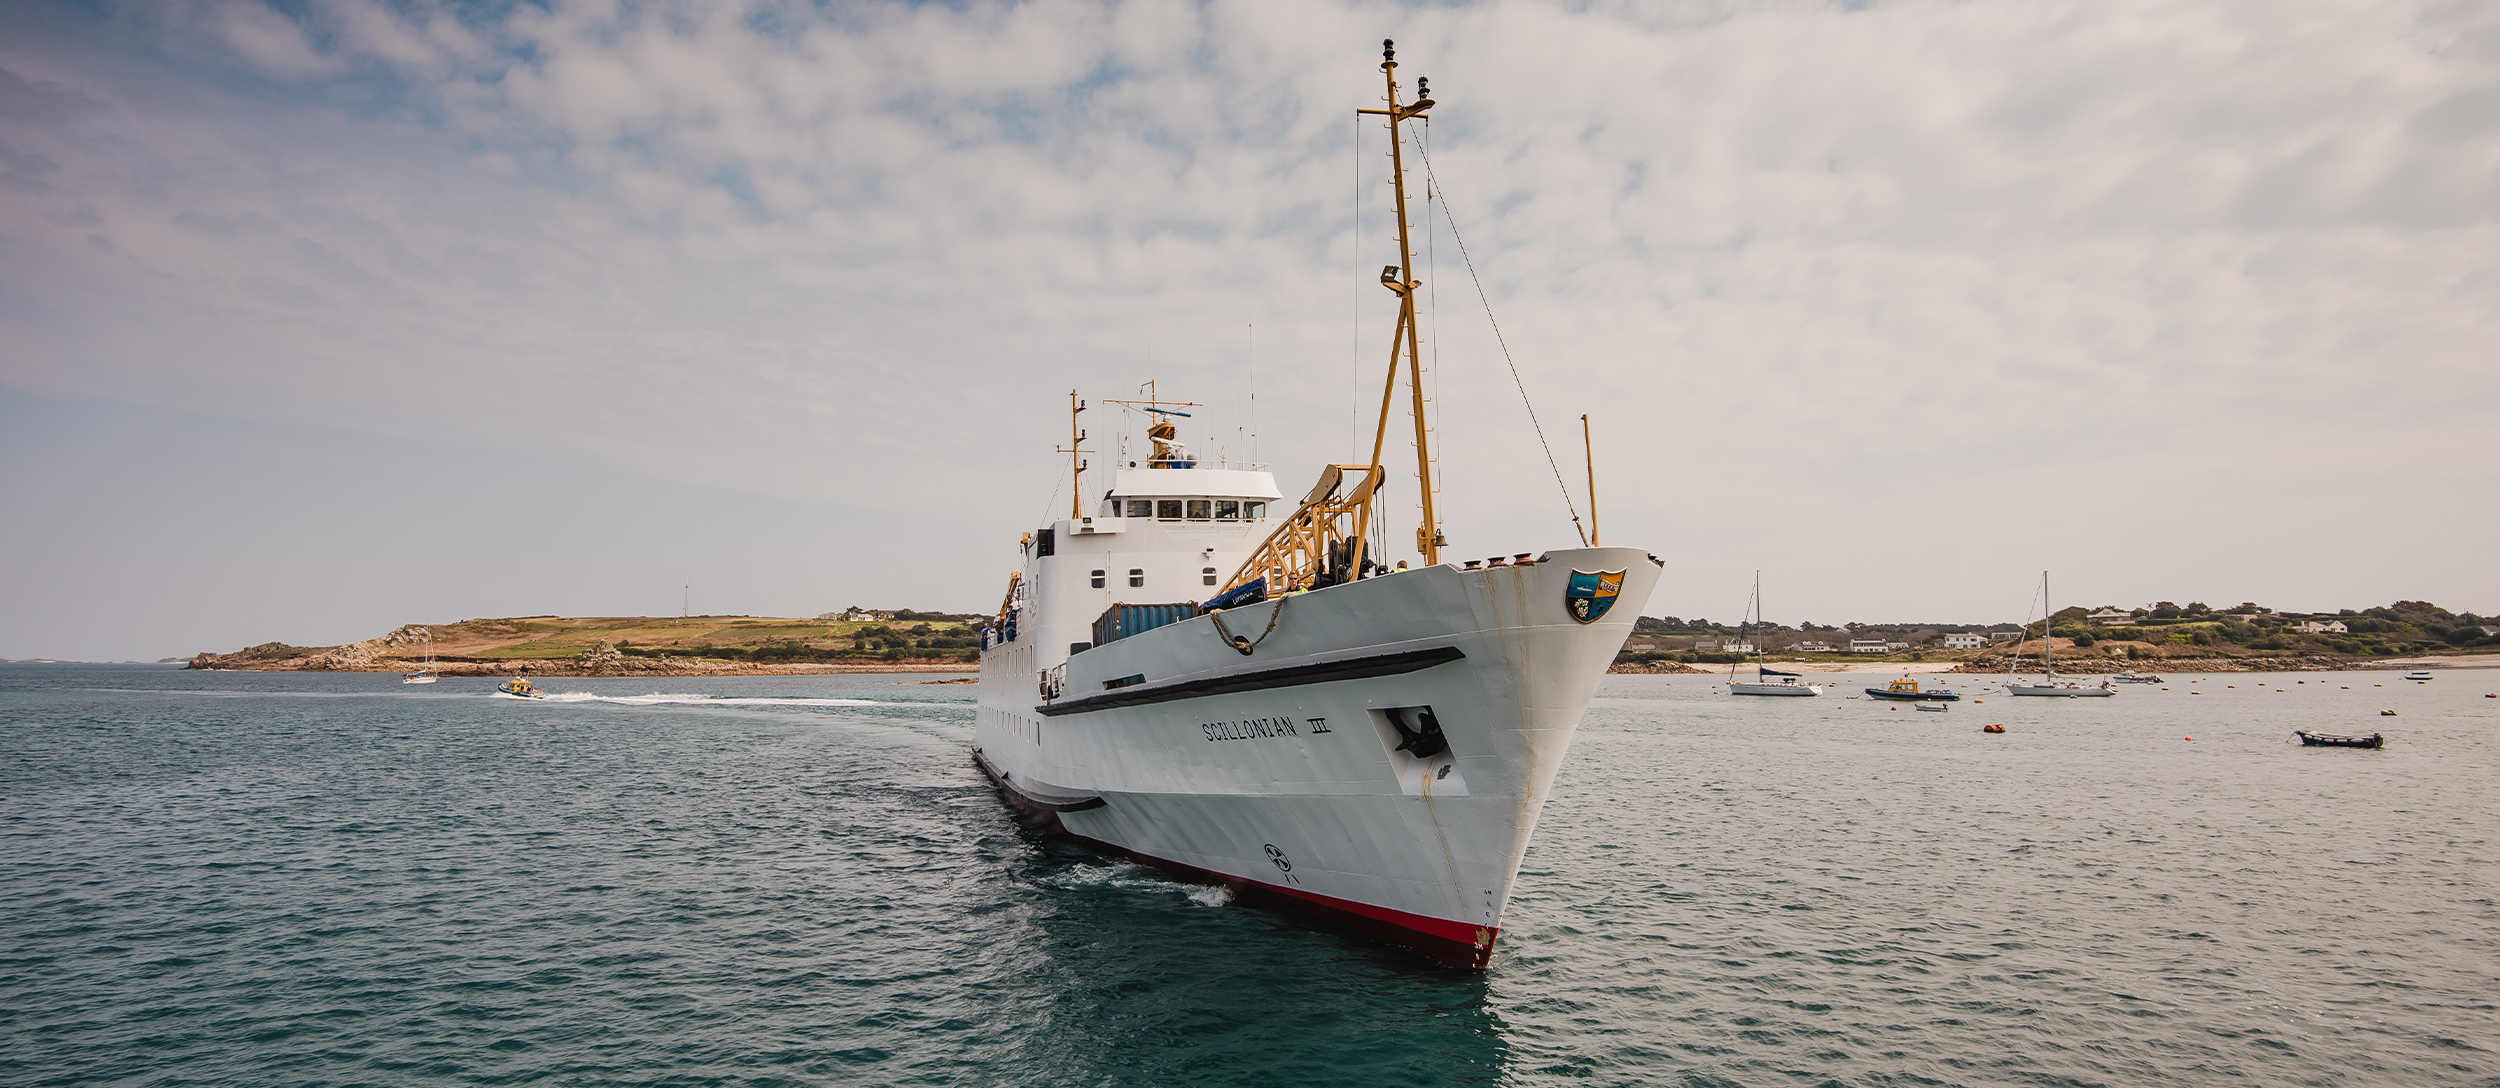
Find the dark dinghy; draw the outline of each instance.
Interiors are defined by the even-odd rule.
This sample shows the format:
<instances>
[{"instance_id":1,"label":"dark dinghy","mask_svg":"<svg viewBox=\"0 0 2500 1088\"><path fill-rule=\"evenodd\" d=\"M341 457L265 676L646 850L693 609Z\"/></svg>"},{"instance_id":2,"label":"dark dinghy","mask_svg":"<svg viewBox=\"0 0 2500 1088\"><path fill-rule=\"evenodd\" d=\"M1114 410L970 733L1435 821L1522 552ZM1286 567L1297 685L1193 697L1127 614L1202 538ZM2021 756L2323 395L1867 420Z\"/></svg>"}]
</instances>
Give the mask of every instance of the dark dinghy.
<instances>
[{"instance_id":1,"label":"dark dinghy","mask_svg":"<svg viewBox=\"0 0 2500 1088\"><path fill-rule=\"evenodd\" d=\"M2375 733L2365 736L2352 736L2317 733L2295 729L2295 734L2304 746L2345 747L2351 748L2380 749L2385 740L2381 734Z\"/></svg>"}]
</instances>

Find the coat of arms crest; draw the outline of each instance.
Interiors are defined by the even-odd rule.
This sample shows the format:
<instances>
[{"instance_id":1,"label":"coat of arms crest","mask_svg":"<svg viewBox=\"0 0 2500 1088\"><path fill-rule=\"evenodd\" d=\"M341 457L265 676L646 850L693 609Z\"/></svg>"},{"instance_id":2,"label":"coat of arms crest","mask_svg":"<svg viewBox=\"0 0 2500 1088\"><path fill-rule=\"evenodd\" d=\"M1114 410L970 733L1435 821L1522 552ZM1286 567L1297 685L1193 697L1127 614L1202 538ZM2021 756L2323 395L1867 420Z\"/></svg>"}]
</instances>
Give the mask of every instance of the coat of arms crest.
<instances>
[{"instance_id":1,"label":"coat of arms crest","mask_svg":"<svg viewBox=\"0 0 2500 1088\"><path fill-rule=\"evenodd\" d=\"M1622 570L1610 572L1588 572L1575 569L1567 585L1564 604L1574 619L1583 624L1594 622L1608 611L1618 598L1626 572Z\"/></svg>"}]
</instances>

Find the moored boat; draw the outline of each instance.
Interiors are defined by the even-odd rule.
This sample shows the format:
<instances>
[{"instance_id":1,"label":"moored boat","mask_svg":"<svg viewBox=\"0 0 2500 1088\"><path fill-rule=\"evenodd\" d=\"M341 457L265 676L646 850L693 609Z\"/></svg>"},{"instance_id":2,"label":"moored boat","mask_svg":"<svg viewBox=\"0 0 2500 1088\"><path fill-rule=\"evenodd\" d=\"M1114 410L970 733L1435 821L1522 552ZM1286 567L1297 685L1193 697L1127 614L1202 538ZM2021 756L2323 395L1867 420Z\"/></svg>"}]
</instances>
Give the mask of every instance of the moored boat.
<instances>
[{"instance_id":1,"label":"moored boat","mask_svg":"<svg viewBox=\"0 0 2500 1088\"><path fill-rule=\"evenodd\" d=\"M2053 669L2053 630L2055 613L2049 599L2049 573L2043 570L2041 585L2042 628L2041 639L2045 678L2040 684L2024 684L2018 679L2006 687L2007 694L2014 696L2071 698L2115 696L2116 692L2108 678L2090 688L2071 681L2061 681Z\"/></svg>"},{"instance_id":2,"label":"moored boat","mask_svg":"<svg viewBox=\"0 0 2500 1088\"><path fill-rule=\"evenodd\" d=\"M1801 674L1769 669L1765 666L1757 666L1757 677L1752 681L1729 680L1730 694L1772 696L1820 696L1823 692L1821 686L1806 682Z\"/></svg>"},{"instance_id":3,"label":"moored boat","mask_svg":"<svg viewBox=\"0 0 2500 1088\"><path fill-rule=\"evenodd\" d=\"M2111 682L2144 684L2162 682L2162 678L2156 674L2142 674L2130 669L2108 678Z\"/></svg>"},{"instance_id":4,"label":"moored boat","mask_svg":"<svg viewBox=\"0 0 2500 1088\"><path fill-rule=\"evenodd\" d=\"M2303 730L2295 730L2294 734L2303 746L2338 747L2376 749L2383 747L2384 741L2382 734L2374 733L2364 736L2326 734Z\"/></svg>"},{"instance_id":5,"label":"moored boat","mask_svg":"<svg viewBox=\"0 0 2500 1088\"><path fill-rule=\"evenodd\" d=\"M1755 648L1757 676L1752 682L1736 680L1737 665L1731 664L1727 682L1731 695L1810 697L1822 695L1822 687L1804 681L1802 674L1769 669L1759 662L1760 645L1748 637L1751 627L1761 623L1760 571L1757 571L1753 592L1745 618L1740 623L1739 643Z\"/></svg>"},{"instance_id":6,"label":"moored boat","mask_svg":"<svg viewBox=\"0 0 2500 1088\"><path fill-rule=\"evenodd\" d=\"M2434 677L2429 670L2414 670L2405 674L2403 679L2410 681L2429 681Z\"/></svg>"},{"instance_id":7,"label":"moored boat","mask_svg":"<svg viewBox=\"0 0 2500 1088\"><path fill-rule=\"evenodd\" d=\"M1602 546L1592 528L1577 545L1456 565L1444 562L1425 412L1399 125L1433 105L1419 79L1416 101L1401 103L1393 52L1383 49L1388 95L1389 120L1401 259L1381 279L1398 300L1398 332L1369 463L1324 466L1305 496L1290 505L1263 467L1209 467L1178 452L1179 401L1114 401L1149 418L1150 453L1135 459L1123 448L1104 481L1076 487L1068 516L1026 534L1000 610L984 635L974 758L1009 803L1042 826L1191 879L1225 885L1244 901L1307 911L1465 967L1487 964L1530 836L1584 711L1664 565L1640 549ZM1410 390L1416 453L1415 569L1389 566L1402 544L1383 529L1384 447L1400 381ZM1069 471L1083 483L1081 401L1071 397Z\"/></svg>"},{"instance_id":8,"label":"moored boat","mask_svg":"<svg viewBox=\"0 0 2500 1088\"><path fill-rule=\"evenodd\" d=\"M402 675L402 684L431 684L436 682L438 678L434 672L434 658L432 653L430 628L422 629L425 645L425 659L420 669Z\"/></svg>"},{"instance_id":9,"label":"moored boat","mask_svg":"<svg viewBox=\"0 0 2500 1088\"><path fill-rule=\"evenodd\" d=\"M1935 702L1957 701L1961 698L1959 694L1945 688L1922 688L1917 680L1906 676L1890 683L1884 688L1869 687L1864 690L1867 695L1879 699L1902 701Z\"/></svg>"}]
</instances>

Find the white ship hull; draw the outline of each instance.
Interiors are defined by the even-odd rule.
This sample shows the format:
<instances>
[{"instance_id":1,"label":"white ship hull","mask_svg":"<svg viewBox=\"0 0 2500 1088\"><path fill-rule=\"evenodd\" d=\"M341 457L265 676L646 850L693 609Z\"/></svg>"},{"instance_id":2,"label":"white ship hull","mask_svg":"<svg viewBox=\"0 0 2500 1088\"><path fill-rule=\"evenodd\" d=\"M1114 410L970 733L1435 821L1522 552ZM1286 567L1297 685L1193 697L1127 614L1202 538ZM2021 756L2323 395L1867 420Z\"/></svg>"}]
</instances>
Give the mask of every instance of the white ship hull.
<instances>
[{"instance_id":1,"label":"white ship hull","mask_svg":"<svg viewBox=\"0 0 2500 1088\"><path fill-rule=\"evenodd\" d=\"M1519 865L1553 780L1594 691L1656 583L1660 565L1638 549L1594 548L1551 552L1543 562L1462 571L1444 565L1370 578L1174 623L1067 655L1055 670L1017 642L991 647L983 657L977 757L1013 804L1059 829L1113 850L1230 887L1251 898L1317 912L1462 965L1482 966L1491 952ZM1582 624L1565 602L1574 572L1623 572L1619 593L1599 617ZM1436 719L1447 750L1420 757L1397 746L1427 721ZM1218 631L1217 618L1234 634L1260 640L1251 654L1238 653Z\"/></svg>"}]
</instances>

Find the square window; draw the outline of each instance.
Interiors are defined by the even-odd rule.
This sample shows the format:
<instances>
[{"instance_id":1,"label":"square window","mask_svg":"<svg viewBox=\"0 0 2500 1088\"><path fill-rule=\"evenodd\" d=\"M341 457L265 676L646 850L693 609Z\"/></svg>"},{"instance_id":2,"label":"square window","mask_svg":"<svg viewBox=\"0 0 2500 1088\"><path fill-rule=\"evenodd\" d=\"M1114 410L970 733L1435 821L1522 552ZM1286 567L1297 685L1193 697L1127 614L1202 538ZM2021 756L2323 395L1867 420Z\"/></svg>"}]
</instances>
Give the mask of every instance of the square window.
<instances>
[{"instance_id":1,"label":"square window","mask_svg":"<svg viewBox=\"0 0 2500 1088\"><path fill-rule=\"evenodd\" d=\"M1145 583L1144 570L1134 568L1129 571L1128 581L1131 588L1143 587Z\"/></svg>"},{"instance_id":2,"label":"square window","mask_svg":"<svg viewBox=\"0 0 2500 1088\"><path fill-rule=\"evenodd\" d=\"M1143 499L1128 499L1127 504L1127 517L1153 517L1153 504L1151 500Z\"/></svg>"},{"instance_id":3,"label":"square window","mask_svg":"<svg viewBox=\"0 0 2500 1088\"><path fill-rule=\"evenodd\" d=\"M1105 587L1106 579L1106 571L1102 569L1095 569L1090 572L1091 587L1099 589Z\"/></svg>"},{"instance_id":4,"label":"square window","mask_svg":"<svg viewBox=\"0 0 2500 1088\"><path fill-rule=\"evenodd\" d=\"M1204 585L1213 586L1218 583L1216 567L1202 568L1202 579Z\"/></svg>"},{"instance_id":5,"label":"square window","mask_svg":"<svg viewBox=\"0 0 2500 1088\"><path fill-rule=\"evenodd\" d=\"M1251 520L1263 519L1266 502L1246 501L1244 505L1244 517Z\"/></svg>"},{"instance_id":6,"label":"square window","mask_svg":"<svg viewBox=\"0 0 2500 1088\"><path fill-rule=\"evenodd\" d=\"M1177 520L1183 518L1183 505L1181 500L1175 499L1161 499L1156 501L1156 518L1161 519Z\"/></svg>"},{"instance_id":7,"label":"square window","mask_svg":"<svg viewBox=\"0 0 2500 1088\"><path fill-rule=\"evenodd\" d=\"M1240 503L1236 500L1217 500L1214 505L1216 520L1238 520L1240 516Z\"/></svg>"},{"instance_id":8,"label":"square window","mask_svg":"<svg viewBox=\"0 0 2500 1088\"><path fill-rule=\"evenodd\" d=\"M1192 520L1208 520L1211 516L1211 504L1209 500L1203 499L1187 500L1187 517Z\"/></svg>"}]
</instances>

